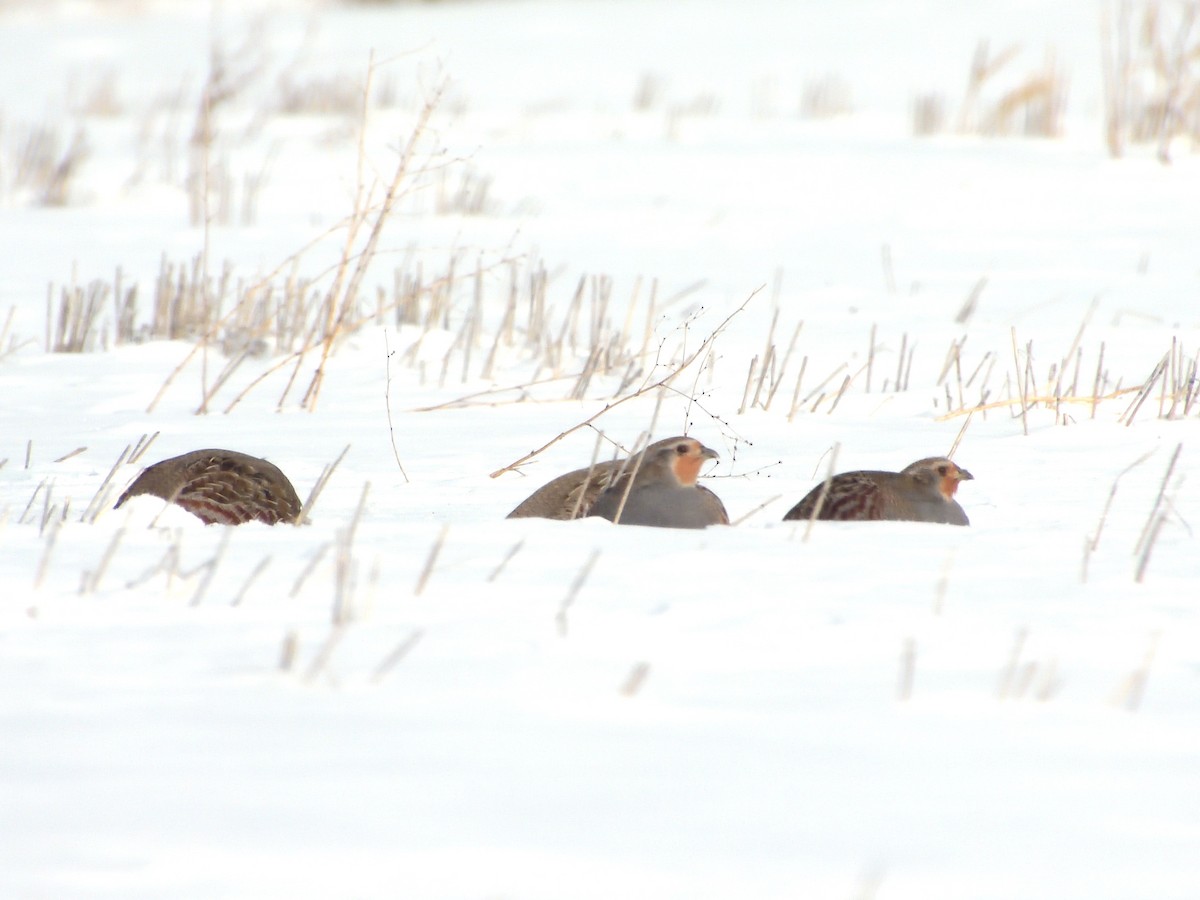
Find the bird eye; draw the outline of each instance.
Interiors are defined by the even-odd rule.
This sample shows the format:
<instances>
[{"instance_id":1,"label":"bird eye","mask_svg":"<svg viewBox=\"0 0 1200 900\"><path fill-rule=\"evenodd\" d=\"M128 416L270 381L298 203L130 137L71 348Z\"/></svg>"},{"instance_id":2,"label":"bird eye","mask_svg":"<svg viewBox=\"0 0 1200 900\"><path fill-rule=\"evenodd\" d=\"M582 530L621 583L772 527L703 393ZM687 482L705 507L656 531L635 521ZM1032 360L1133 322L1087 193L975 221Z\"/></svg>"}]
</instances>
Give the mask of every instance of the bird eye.
<instances>
[{"instance_id":1,"label":"bird eye","mask_svg":"<svg viewBox=\"0 0 1200 900\"><path fill-rule=\"evenodd\" d=\"M947 476L949 472L949 467L945 465L940 465L937 470L939 475L943 477Z\"/></svg>"},{"instance_id":2,"label":"bird eye","mask_svg":"<svg viewBox=\"0 0 1200 900\"><path fill-rule=\"evenodd\" d=\"M688 453L689 449L688 445L686 443L682 443L676 446L676 452L680 455L684 455Z\"/></svg>"}]
</instances>

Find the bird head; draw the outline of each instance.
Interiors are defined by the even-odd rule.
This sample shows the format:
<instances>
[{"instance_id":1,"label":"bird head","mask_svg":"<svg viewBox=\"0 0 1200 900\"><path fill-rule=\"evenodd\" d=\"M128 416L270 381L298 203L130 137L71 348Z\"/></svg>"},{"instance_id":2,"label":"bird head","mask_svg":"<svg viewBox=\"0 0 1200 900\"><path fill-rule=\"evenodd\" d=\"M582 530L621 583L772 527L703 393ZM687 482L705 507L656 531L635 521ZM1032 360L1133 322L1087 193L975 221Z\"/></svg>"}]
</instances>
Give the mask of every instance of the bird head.
<instances>
[{"instance_id":1,"label":"bird head","mask_svg":"<svg viewBox=\"0 0 1200 900\"><path fill-rule=\"evenodd\" d=\"M943 457L933 457L917 461L905 468L902 473L912 478L916 484L935 489L947 503L953 499L961 481L973 480L974 476L968 471L960 467L952 461Z\"/></svg>"}]
</instances>

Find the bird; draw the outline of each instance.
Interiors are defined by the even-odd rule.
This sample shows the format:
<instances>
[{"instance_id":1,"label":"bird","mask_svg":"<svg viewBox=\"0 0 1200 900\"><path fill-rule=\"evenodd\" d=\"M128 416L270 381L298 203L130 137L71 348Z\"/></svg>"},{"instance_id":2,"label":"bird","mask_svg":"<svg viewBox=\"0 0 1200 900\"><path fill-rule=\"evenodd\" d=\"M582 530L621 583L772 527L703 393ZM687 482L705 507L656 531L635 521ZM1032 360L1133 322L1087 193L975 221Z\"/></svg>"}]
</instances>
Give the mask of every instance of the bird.
<instances>
[{"instance_id":1,"label":"bird","mask_svg":"<svg viewBox=\"0 0 1200 900\"><path fill-rule=\"evenodd\" d=\"M588 517L598 516L618 524L697 529L716 524L729 525L728 514L719 498L711 491L697 484L700 467L706 460L719 458L719 454L692 438L677 436L652 444L596 498L587 512Z\"/></svg>"},{"instance_id":2,"label":"bird","mask_svg":"<svg viewBox=\"0 0 1200 900\"><path fill-rule=\"evenodd\" d=\"M508 514L507 518L534 517L561 520L568 520L585 516L594 501L609 485L628 460L622 459L598 462L592 466L571 471L552 480L534 492Z\"/></svg>"},{"instance_id":3,"label":"bird","mask_svg":"<svg viewBox=\"0 0 1200 900\"><path fill-rule=\"evenodd\" d=\"M812 490L784 516L784 521L810 519L819 505L818 520L901 520L969 526L969 518L954 497L960 482L975 478L971 473L944 457L931 457L915 461L898 473L883 471L853 471L836 475L828 482L828 491L823 483Z\"/></svg>"},{"instance_id":4,"label":"bird","mask_svg":"<svg viewBox=\"0 0 1200 900\"><path fill-rule=\"evenodd\" d=\"M160 461L145 468L119 498L113 508L119 508L134 496L149 494L178 505L208 524L238 525L255 520L271 525L283 522L295 524L299 520L302 505L290 481L278 467L266 460L235 451L220 449L202 449Z\"/></svg>"}]
</instances>

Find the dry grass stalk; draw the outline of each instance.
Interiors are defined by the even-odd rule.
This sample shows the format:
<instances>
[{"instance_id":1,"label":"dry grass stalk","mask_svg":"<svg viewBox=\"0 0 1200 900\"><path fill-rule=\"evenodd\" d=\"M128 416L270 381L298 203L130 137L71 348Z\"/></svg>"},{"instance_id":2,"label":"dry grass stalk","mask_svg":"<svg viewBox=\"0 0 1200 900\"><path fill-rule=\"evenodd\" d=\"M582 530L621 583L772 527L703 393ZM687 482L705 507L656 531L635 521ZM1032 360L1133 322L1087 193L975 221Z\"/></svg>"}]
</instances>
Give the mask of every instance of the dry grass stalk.
<instances>
[{"instance_id":1,"label":"dry grass stalk","mask_svg":"<svg viewBox=\"0 0 1200 900\"><path fill-rule=\"evenodd\" d=\"M317 500L338 466L344 460L351 446L347 444L337 458L331 463L324 466L320 474L303 505L300 513L296 519L298 525L306 522Z\"/></svg>"},{"instance_id":2,"label":"dry grass stalk","mask_svg":"<svg viewBox=\"0 0 1200 900\"><path fill-rule=\"evenodd\" d=\"M782 494L777 494L764 501L737 519L730 522L733 527L741 524L767 507L781 499Z\"/></svg>"},{"instance_id":3,"label":"dry grass stalk","mask_svg":"<svg viewBox=\"0 0 1200 900\"><path fill-rule=\"evenodd\" d=\"M56 545L58 534L61 528L61 521L55 520L50 524L49 533L44 535L45 541L44 548L36 569L33 584L35 590L40 589L48 570L50 560Z\"/></svg>"},{"instance_id":4,"label":"dry grass stalk","mask_svg":"<svg viewBox=\"0 0 1200 900\"><path fill-rule=\"evenodd\" d=\"M403 466L396 443L394 426L390 401L391 371L391 361L393 353L390 347L386 328L384 332L385 348L385 406L390 442L397 465L404 479L405 483L409 483L409 479Z\"/></svg>"},{"instance_id":5,"label":"dry grass stalk","mask_svg":"<svg viewBox=\"0 0 1200 900\"><path fill-rule=\"evenodd\" d=\"M1003 701L1012 697L1018 685L1018 669L1022 652L1029 633L1028 628L1020 627L1016 634L1008 662L1002 671L997 687L997 699Z\"/></svg>"},{"instance_id":6,"label":"dry grass stalk","mask_svg":"<svg viewBox=\"0 0 1200 900\"><path fill-rule=\"evenodd\" d=\"M820 515L827 499L833 478L836 473L836 463L840 448L840 443L835 443L830 450L829 460L820 493L805 526L802 542L807 542L813 529L813 525Z\"/></svg>"},{"instance_id":7,"label":"dry grass stalk","mask_svg":"<svg viewBox=\"0 0 1200 900\"><path fill-rule=\"evenodd\" d=\"M593 549L588 558L577 574L561 603L555 619L558 632L561 637L566 637L568 628L567 612L574 603L579 592L585 583L601 553L600 549Z\"/></svg>"},{"instance_id":8,"label":"dry grass stalk","mask_svg":"<svg viewBox=\"0 0 1200 900\"><path fill-rule=\"evenodd\" d=\"M936 587L932 611L933 615L942 615L945 599L947 593L954 561L954 550L952 547L948 552Z\"/></svg>"},{"instance_id":9,"label":"dry grass stalk","mask_svg":"<svg viewBox=\"0 0 1200 900\"><path fill-rule=\"evenodd\" d=\"M328 293L329 303L329 317L321 346L321 358L301 402L303 409L315 410L328 361L337 338L350 319L362 280L374 255L384 226L401 195L401 189L410 172L416 157L418 144L424 136L445 87L444 83L436 87L423 106L398 160L383 197L374 207L365 207L363 188L360 180L355 209L347 229L341 260ZM361 228L369 228L362 249L354 251ZM365 134L368 99L364 91L362 129ZM373 63L368 70L367 84L369 88L374 68ZM303 360L297 359L297 369ZM360 148L360 166L363 153Z\"/></svg>"},{"instance_id":10,"label":"dry grass stalk","mask_svg":"<svg viewBox=\"0 0 1200 900\"><path fill-rule=\"evenodd\" d=\"M380 684L400 662L404 660L424 636L424 629L414 629L410 634L382 659L373 671L370 677L371 684Z\"/></svg>"},{"instance_id":11,"label":"dry grass stalk","mask_svg":"<svg viewBox=\"0 0 1200 900\"><path fill-rule=\"evenodd\" d=\"M353 546L358 526L365 511L366 503L370 488L370 482L365 482L356 509L347 526L337 530L335 540L335 568L334 599L331 615L332 622L337 625L349 622L354 616L353 600L355 567L353 556Z\"/></svg>"},{"instance_id":12,"label":"dry grass stalk","mask_svg":"<svg viewBox=\"0 0 1200 900\"><path fill-rule=\"evenodd\" d=\"M489 575L486 580L489 584L495 581L511 561L524 546L524 539L521 539L511 547L497 566ZM576 517L573 512L572 518Z\"/></svg>"},{"instance_id":13,"label":"dry grass stalk","mask_svg":"<svg viewBox=\"0 0 1200 900\"><path fill-rule=\"evenodd\" d=\"M1148 539L1152 530L1156 533L1161 524L1158 519L1162 518L1167 487L1172 477L1182 451L1182 442L1176 446L1170 460L1146 523L1134 548L1135 555L1141 553L1144 559L1148 554ZM1143 567L1139 565L1139 574Z\"/></svg>"},{"instance_id":14,"label":"dry grass stalk","mask_svg":"<svg viewBox=\"0 0 1200 900\"><path fill-rule=\"evenodd\" d=\"M252 585L266 569L271 561L271 556L266 554L248 576L230 602L230 606L240 606L247 592Z\"/></svg>"},{"instance_id":15,"label":"dry grass stalk","mask_svg":"<svg viewBox=\"0 0 1200 900\"><path fill-rule=\"evenodd\" d=\"M299 641L297 633L294 629L290 629L285 635L281 645L280 656L278 667L282 672L290 672L294 666L299 647Z\"/></svg>"},{"instance_id":16,"label":"dry grass stalk","mask_svg":"<svg viewBox=\"0 0 1200 900\"><path fill-rule=\"evenodd\" d=\"M952 460L959 447L973 416L969 413L947 453L945 457Z\"/></svg>"},{"instance_id":17,"label":"dry grass stalk","mask_svg":"<svg viewBox=\"0 0 1200 900\"><path fill-rule=\"evenodd\" d=\"M763 288L757 288L706 337L696 349L689 354L673 369L667 375L655 382L646 384L634 391L608 403L594 414L559 434L543 445L502 468L490 473L490 477L495 478L526 463L569 435L583 428L591 426L594 422L616 407L649 393L668 386L695 362L705 356L712 345L733 319L745 309L747 305Z\"/></svg>"},{"instance_id":18,"label":"dry grass stalk","mask_svg":"<svg viewBox=\"0 0 1200 900\"><path fill-rule=\"evenodd\" d=\"M200 605L215 575L217 568L225 553L235 526L223 526L221 539L215 552L212 557L189 572L181 573L185 578L190 576L201 570L203 574L189 603L190 607Z\"/></svg>"},{"instance_id":19,"label":"dry grass stalk","mask_svg":"<svg viewBox=\"0 0 1200 900\"><path fill-rule=\"evenodd\" d=\"M420 596L427 584L443 546L449 530L449 524L444 524L431 548L413 591L414 596Z\"/></svg>"},{"instance_id":20,"label":"dry grass stalk","mask_svg":"<svg viewBox=\"0 0 1200 900\"><path fill-rule=\"evenodd\" d=\"M292 587L289 592L289 597L294 598L298 596L304 584L319 564L332 545L329 541L320 545L307 564L302 570L293 583Z\"/></svg>"},{"instance_id":21,"label":"dry grass stalk","mask_svg":"<svg viewBox=\"0 0 1200 900\"><path fill-rule=\"evenodd\" d=\"M831 415L850 386L853 380L853 376L847 375L844 379L826 415Z\"/></svg>"},{"instance_id":22,"label":"dry grass stalk","mask_svg":"<svg viewBox=\"0 0 1200 900\"><path fill-rule=\"evenodd\" d=\"M1020 403L1020 413L1024 435L1028 437L1028 425L1026 412L1027 406L1028 386L1023 381L1017 345L1015 325L1011 330L1012 348L1016 383L1021 394Z\"/></svg>"},{"instance_id":23,"label":"dry grass stalk","mask_svg":"<svg viewBox=\"0 0 1200 900\"><path fill-rule=\"evenodd\" d=\"M795 350L799 335L804 323L802 319L794 329L786 350L779 365L777 374L772 381L763 409L768 411L778 389L783 382L787 369L788 364Z\"/></svg>"},{"instance_id":24,"label":"dry grass stalk","mask_svg":"<svg viewBox=\"0 0 1200 900\"><path fill-rule=\"evenodd\" d=\"M1087 569L1090 556L1097 548L1113 501L1122 477L1130 471L1143 463L1151 457L1154 451L1150 451L1140 457L1119 472L1112 484L1096 528L1094 535L1086 540L1082 572L1082 581L1087 582Z\"/></svg>"},{"instance_id":25,"label":"dry grass stalk","mask_svg":"<svg viewBox=\"0 0 1200 900\"><path fill-rule=\"evenodd\" d=\"M306 672L303 679L305 683L311 683L325 670L332 658L333 654L349 627L348 623L335 623L331 628L329 633L315 655Z\"/></svg>"},{"instance_id":26,"label":"dry grass stalk","mask_svg":"<svg viewBox=\"0 0 1200 900\"><path fill-rule=\"evenodd\" d=\"M79 521L84 523L93 524L102 510L107 509L107 501L110 496L109 487L116 472L127 460L131 454L132 449L128 444L122 451L93 495L87 506L81 515Z\"/></svg>"},{"instance_id":27,"label":"dry grass stalk","mask_svg":"<svg viewBox=\"0 0 1200 900\"><path fill-rule=\"evenodd\" d=\"M758 366L759 358L756 354L752 359L750 363L744 388L742 400L737 413L741 415L745 413L750 396L750 392Z\"/></svg>"},{"instance_id":28,"label":"dry grass stalk","mask_svg":"<svg viewBox=\"0 0 1200 900\"><path fill-rule=\"evenodd\" d=\"M974 285L969 293L962 306L955 317L956 324L964 324L972 317L976 310L980 297L988 282L987 277L981 277Z\"/></svg>"},{"instance_id":29,"label":"dry grass stalk","mask_svg":"<svg viewBox=\"0 0 1200 900\"><path fill-rule=\"evenodd\" d=\"M640 691L648 676L650 669L650 664L642 660L633 666L619 689L619 693L626 698L632 698Z\"/></svg>"},{"instance_id":30,"label":"dry grass stalk","mask_svg":"<svg viewBox=\"0 0 1200 900\"><path fill-rule=\"evenodd\" d=\"M1154 143L1158 159L1165 164L1171 162L1171 145L1176 138L1187 137L1194 142L1200 134L1200 71L1196 64L1200 56L1200 39L1195 38L1195 25L1200 12L1200 6L1193 0L1170 4L1152 0L1140 2L1116 0L1103 6L1101 21L1102 67L1105 96L1105 133L1110 156L1122 157L1131 143Z\"/></svg>"},{"instance_id":31,"label":"dry grass stalk","mask_svg":"<svg viewBox=\"0 0 1200 900\"><path fill-rule=\"evenodd\" d=\"M1161 636L1160 632L1155 632L1151 635L1149 644L1141 664L1132 671L1117 687L1114 691L1111 698L1112 704L1131 712L1138 710L1144 697L1147 682Z\"/></svg>"},{"instance_id":32,"label":"dry grass stalk","mask_svg":"<svg viewBox=\"0 0 1200 900\"><path fill-rule=\"evenodd\" d=\"M83 574L79 591L80 595L93 593L97 590L100 581L108 567L125 533L124 527L117 529L112 536L95 569Z\"/></svg>"},{"instance_id":33,"label":"dry grass stalk","mask_svg":"<svg viewBox=\"0 0 1200 900\"><path fill-rule=\"evenodd\" d=\"M32 508L35 501L44 489L48 496L51 489L51 481L47 478L43 478L35 488L28 501L26 506L18 518L18 524L25 524L29 513Z\"/></svg>"},{"instance_id":34,"label":"dry grass stalk","mask_svg":"<svg viewBox=\"0 0 1200 900\"><path fill-rule=\"evenodd\" d=\"M1117 421L1123 421L1128 426L1132 425L1134 418L1149 395L1158 379L1165 376L1168 360L1168 355L1164 355L1156 365L1147 379L1139 389L1137 394L1125 412Z\"/></svg>"},{"instance_id":35,"label":"dry grass stalk","mask_svg":"<svg viewBox=\"0 0 1200 900\"><path fill-rule=\"evenodd\" d=\"M892 252L890 244L884 243L881 247L881 257L885 286L887 293L894 294L897 292Z\"/></svg>"}]
</instances>

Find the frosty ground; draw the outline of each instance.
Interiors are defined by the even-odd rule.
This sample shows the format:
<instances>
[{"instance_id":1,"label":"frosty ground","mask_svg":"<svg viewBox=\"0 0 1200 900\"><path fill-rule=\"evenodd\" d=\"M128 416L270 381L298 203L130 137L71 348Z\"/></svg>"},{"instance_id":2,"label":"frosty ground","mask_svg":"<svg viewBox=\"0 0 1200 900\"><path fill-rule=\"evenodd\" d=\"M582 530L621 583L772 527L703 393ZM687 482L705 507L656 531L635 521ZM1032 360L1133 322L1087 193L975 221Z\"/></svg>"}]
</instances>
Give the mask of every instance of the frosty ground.
<instances>
[{"instance_id":1,"label":"frosty ground","mask_svg":"<svg viewBox=\"0 0 1200 900\"><path fill-rule=\"evenodd\" d=\"M561 897L1186 898L1200 893L1200 614L1197 610L1200 414L1186 387L1200 341L1200 165L1182 141L1166 166L1145 146L1112 160L1103 143L1099 16L1093 3L695 3L486 0L411 4L63 3L0 4L0 232L6 252L0 292L0 798L0 895L18 897ZM446 279L444 315L424 324L371 316L339 332L315 403L301 404L320 352L293 366L270 340L216 384L234 349L194 338L118 341L110 297L88 353L47 353L47 286L136 285L144 324L164 260L177 278L196 261L235 284L331 283L358 185L388 180L425 103L439 98L361 288L365 304L390 302L403 278ZM707 480L737 525L691 532L503 518L531 490L557 474L632 444L650 426L657 437L687 431L722 454ZM271 458L304 495L349 445L303 527L216 529L148 497L110 509L140 465L200 447L225 447ZM1052 46L1071 83L1062 133L1054 139L911 133L912 97L933 90L958 104L977 39L1022 46L1018 70ZM959 491L972 527L780 522L827 468L894 468L952 448L975 478ZM88 146L55 205L13 174L34 125L58 131L60 155L78 130ZM198 99L218 57L232 68L237 95L218 111L208 160L209 206L188 217ZM555 348L502 339L510 294L524 317L540 277ZM834 75L854 97L837 115L799 115L804 88ZM581 381L599 334L624 362ZM377 91L364 128L355 95L370 65ZM143 435L158 435L138 463L112 467ZM706 351L664 389L630 393L667 378L702 345ZM350 85L350 101L286 107ZM495 473L600 413L516 470Z\"/></svg>"}]
</instances>

